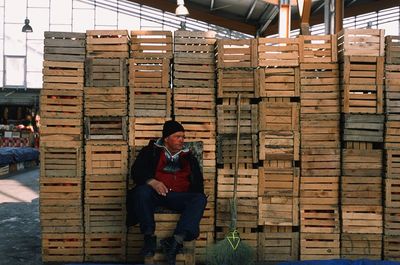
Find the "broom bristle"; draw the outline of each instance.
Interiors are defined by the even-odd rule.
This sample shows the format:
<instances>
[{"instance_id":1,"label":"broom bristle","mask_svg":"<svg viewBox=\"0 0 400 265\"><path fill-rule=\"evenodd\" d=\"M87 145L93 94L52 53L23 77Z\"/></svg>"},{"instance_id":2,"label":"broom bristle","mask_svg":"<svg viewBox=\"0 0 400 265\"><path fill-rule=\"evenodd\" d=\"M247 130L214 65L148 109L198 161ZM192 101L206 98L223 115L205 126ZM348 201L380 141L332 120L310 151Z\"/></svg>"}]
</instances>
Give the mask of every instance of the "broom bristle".
<instances>
[{"instance_id":1,"label":"broom bristle","mask_svg":"<svg viewBox=\"0 0 400 265\"><path fill-rule=\"evenodd\" d=\"M250 265L254 264L254 256L255 252L249 245L242 241L241 240L238 246L234 251L231 245L226 238L225 239L207 248L206 261L208 265Z\"/></svg>"}]
</instances>

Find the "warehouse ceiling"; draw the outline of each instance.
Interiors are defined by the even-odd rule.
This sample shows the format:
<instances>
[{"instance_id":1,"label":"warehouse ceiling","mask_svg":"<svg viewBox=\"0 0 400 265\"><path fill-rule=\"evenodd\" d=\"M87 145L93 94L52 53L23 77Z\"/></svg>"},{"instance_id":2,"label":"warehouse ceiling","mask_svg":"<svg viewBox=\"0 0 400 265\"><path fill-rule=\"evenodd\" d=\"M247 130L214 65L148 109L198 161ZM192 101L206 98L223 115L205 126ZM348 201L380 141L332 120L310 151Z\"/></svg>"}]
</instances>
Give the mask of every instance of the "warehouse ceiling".
<instances>
[{"instance_id":1,"label":"warehouse ceiling","mask_svg":"<svg viewBox=\"0 0 400 265\"><path fill-rule=\"evenodd\" d=\"M189 17L206 22L248 34L253 35L268 35L277 33L278 29L278 25L279 9L277 4L280 0L185 0L185 4L190 13ZM392 7L400 6L400 0L344 0L344 17L349 17ZM128 0L130 1L160 9L165 11L174 13L177 5L175 0ZM324 22L324 6L325 0L312 0L310 24L313 25ZM296 4L297 0L291 0L294 4L292 7L292 29L299 28L299 22L300 18Z\"/></svg>"}]
</instances>

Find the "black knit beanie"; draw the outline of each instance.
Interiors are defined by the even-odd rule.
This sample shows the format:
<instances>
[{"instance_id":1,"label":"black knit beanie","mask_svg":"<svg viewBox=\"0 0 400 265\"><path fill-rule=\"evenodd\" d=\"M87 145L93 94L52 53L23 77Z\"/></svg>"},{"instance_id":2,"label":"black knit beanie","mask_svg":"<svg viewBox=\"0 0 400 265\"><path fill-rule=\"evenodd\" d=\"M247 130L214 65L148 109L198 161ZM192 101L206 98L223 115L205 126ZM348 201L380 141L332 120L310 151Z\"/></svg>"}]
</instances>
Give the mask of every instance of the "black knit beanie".
<instances>
[{"instance_id":1,"label":"black knit beanie","mask_svg":"<svg viewBox=\"0 0 400 265\"><path fill-rule=\"evenodd\" d=\"M163 139L177 132L182 131L184 132L184 128L179 122L171 120L167 121L166 121L163 126L162 137Z\"/></svg>"}]
</instances>

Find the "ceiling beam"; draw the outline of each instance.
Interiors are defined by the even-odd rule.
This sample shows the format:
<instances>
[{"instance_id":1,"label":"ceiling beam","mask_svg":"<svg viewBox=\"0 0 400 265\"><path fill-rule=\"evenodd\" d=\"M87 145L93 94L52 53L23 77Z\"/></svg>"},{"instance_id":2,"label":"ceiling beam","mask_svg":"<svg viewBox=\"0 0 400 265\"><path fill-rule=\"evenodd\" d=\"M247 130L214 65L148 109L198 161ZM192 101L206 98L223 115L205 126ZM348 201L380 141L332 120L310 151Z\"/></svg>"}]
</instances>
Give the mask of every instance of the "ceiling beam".
<instances>
[{"instance_id":1,"label":"ceiling beam","mask_svg":"<svg viewBox=\"0 0 400 265\"><path fill-rule=\"evenodd\" d=\"M257 3L257 0L254 0L252 5L249 10L246 16L246 21L250 18L254 10Z\"/></svg>"},{"instance_id":2,"label":"ceiling beam","mask_svg":"<svg viewBox=\"0 0 400 265\"><path fill-rule=\"evenodd\" d=\"M218 15L210 12L210 10L204 8L196 5L190 4L189 5L186 1L185 5L188 9L190 13L188 17L206 22L212 24L213 24L233 30L248 34L255 36L257 29L255 25L224 17ZM129 0L129 1L148 6L155 8L160 9L167 12L174 13L177 6L176 3L165 0Z\"/></svg>"},{"instance_id":3,"label":"ceiling beam","mask_svg":"<svg viewBox=\"0 0 400 265\"><path fill-rule=\"evenodd\" d=\"M356 3L344 9L344 18L350 17L367 13L398 6L400 5L400 0L374 0L374 1L357 5ZM324 21L324 12L317 12L310 17L310 26L325 22ZM276 20L272 22L264 33L264 37L266 35L276 34L278 32L279 22ZM291 28L296 29L300 28L300 20L296 19L297 20L292 20L292 24Z\"/></svg>"}]
</instances>

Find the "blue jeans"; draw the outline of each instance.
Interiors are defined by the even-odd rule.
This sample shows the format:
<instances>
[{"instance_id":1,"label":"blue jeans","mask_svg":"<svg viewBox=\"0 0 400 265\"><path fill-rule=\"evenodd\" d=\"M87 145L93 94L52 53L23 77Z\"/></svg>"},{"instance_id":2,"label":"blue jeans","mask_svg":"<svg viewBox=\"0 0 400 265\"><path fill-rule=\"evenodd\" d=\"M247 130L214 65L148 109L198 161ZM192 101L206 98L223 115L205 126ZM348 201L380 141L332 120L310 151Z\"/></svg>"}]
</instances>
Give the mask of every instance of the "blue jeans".
<instances>
[{"instance_id":1,"label":"blue jeans","mask_svg":"<svg viewBox=\"0 0 400 265\"><path fill-rule=\"evenodd\" d=\"M141 231L144 234L154 234L155 226L154 214L156 207L162 206L180 213L180 218L175 229L174 234L180 235L184 235L186 241L195 240L198 236L200 231L199 230L200 221L207 203L207 199L205 195L201 193L179 192L168 192L166 196L162 196L156 193L154 189L146 184L135 187L132 198L133 202L131 204L139 222Z\"/></svg>"}]
</instances>

